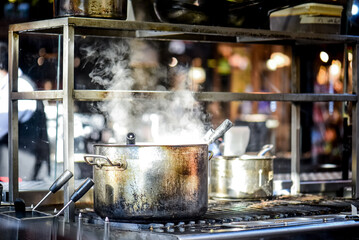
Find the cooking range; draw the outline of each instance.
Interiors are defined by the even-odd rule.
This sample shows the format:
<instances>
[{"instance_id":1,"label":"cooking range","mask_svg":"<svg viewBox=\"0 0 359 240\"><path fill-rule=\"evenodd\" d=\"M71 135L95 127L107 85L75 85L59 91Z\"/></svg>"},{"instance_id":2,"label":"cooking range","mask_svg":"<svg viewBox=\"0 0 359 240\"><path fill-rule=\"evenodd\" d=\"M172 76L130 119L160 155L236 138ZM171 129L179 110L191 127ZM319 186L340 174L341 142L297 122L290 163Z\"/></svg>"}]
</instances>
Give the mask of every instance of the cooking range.
<instances>
[{"instance_id":1,"label":"cooking range","mask_svg":"<svg viewBox=\"0 0 359 240\"><path fill-rule=\"evenodd\" d=\"M306 195L298 197L280 197L269 200L232 200L210 199L207 213L199 218L188 219L184 218L173 220L133 220L115 221L100 217L90 208L76 209L76 221L72 223L66 223L59 219L58 232L57 238L76 239L249 239L301 239L306 236L312 239L343 239L344 236L349 237L355 236L355 228L359 227L359 217L353 210L358 201L353 200Z\"/></svg>"}]
</instances>

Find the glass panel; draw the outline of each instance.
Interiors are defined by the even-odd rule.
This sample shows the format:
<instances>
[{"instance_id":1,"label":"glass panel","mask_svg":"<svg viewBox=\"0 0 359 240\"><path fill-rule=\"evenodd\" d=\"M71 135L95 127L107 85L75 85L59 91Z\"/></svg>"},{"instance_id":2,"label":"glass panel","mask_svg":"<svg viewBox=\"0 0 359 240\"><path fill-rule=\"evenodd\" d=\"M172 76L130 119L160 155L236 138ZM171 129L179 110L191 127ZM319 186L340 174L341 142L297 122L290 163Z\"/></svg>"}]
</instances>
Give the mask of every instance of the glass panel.
<instances>
[{"instance_id":1,"label":"glass panel","mask_svg":"<svg viewBox=\"0 0 359 240\"><path fill-rule=\"evenodd\" d=\"M50 178L54 166L52 158L53 147L50 140L49 124L48 120L49 116L45 110L46 102L33 100L20 100L18 105L19 111L19 176L23 181L40 180L46 180ZM6 118L1 118L1 125L0 129L6 129L6 131L2 131L1 136L1 141L0 176L4 176L8 177L8 140L7 129L8 121L6 112Z\"/></svg>"},{"instance_id":2,"label":"glass panel","mask_svg":"<svg viewBox=\"0 0 359 240\"><path fill-rule=\"evenodd\" d=\"M62 79L62 74L58 75L57 76L58 68L63 64L58 62L58 52L59 38L57 35L51 36L47 35L27 34L22 34L19 43L19 66L21 71L19 73L19 77L23 76L30 79L33 83L33 90L51 90L62 89L62 83L60 84L57 83L57 78ZM19 91L26 91L26 89L21 89L19 83Z\"/></svg>"}]
</instances>

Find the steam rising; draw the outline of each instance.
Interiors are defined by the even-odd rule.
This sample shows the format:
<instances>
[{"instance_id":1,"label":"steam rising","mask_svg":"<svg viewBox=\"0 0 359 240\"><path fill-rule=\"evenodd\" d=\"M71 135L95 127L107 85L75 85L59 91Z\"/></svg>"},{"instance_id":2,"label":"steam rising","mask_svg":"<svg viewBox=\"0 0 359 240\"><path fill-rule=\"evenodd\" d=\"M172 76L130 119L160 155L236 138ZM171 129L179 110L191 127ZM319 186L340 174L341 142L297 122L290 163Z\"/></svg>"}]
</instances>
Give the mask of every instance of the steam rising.
<instances>
[{"instance_id":1,"label":"steam rising","mask_svg":"<svg viewBox=\"0 0 359 240\"><path fill-rule=\"evenodd\" d=\"M109 126L113 131L116 142L122 143L125 139L126 133L133 132L136 134L137 142L153 142L157 144L178 144L199 143L203 142L204 130L204 124L203 122L205 118L200 105L196 102L190 89L191 85L188 78L188 68L183 68L173 69L169 73L166 67L160 65L154 50L147 47L147 52L142 49L144 48L132 47L136 43L138 47L139 42L131 42L115 40L96 42L90 46L83 47L82 51L87 61L93 63L94 67L89 75L92 81L101 85L110 90L131 90L140 85L139 90L175 90L175 93L167 97L158 99L139 98L133 99L123 98L109 99L100 103L100 108L107 116ZM160 82L160 78L167 78L170 77L174 81L170 89L166 89ZM135 64L133 59L140 60L143 55L142 68L134 68ZM140 48L140 52L136 51Z\"/></svg>"}]
</instances>

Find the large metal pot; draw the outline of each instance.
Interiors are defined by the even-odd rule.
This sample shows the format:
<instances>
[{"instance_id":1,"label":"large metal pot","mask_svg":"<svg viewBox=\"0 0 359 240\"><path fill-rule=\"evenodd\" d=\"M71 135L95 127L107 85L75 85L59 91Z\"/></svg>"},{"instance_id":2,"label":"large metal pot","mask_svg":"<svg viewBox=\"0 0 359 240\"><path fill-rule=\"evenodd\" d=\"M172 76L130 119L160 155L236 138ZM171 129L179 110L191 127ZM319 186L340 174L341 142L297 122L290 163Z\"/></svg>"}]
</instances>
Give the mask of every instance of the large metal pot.
<instances>
[{"instance_id":1,"label":"large metal pot","mask_svg":"<svg viewBox=\"0 0 359 240\"><path fill-rule=\"evenodd\" d=\"M123 145L113 144L100 144L94 145L95 155L85 155L84 160L93 167L95 185L94 190L94 209L98 215L112 219L160 219L193 218L201 216L206 212L208 204L208 161L212 156L208 156L208 144L220 137L233 125L231 121L226 120L214 131L209 131L205 137L205 143L201 144L171 145L161 145L135 144L135 136L132 132L127 135L127 144Z\"/></svg>"},{"instance_id":2,"label":"large metal pot","mask_svg":"<svg viewBox=\"0 0 359 240\"><path fill-rule=\"evenodd\" d=\"M112 219L125 219L168 218L191 218L201 216L206 212L208 203L208 144L188 145L121 145L99 144L94 146L96 155L85 155L85 161L89 164L94 165L94 209L98 215Z\"/></svg>"},{"instance_id":3,"label":"large metal pot","mask_svg":"<svg viewBox=\"0 0 359 240\"><path fill-rule=\"evenodd\" d=\"M114 19L127 19L127 0L54 0L54 16L57 17L75 16L86 17L115 18Z\"/></svg>"},{"instance_id":4,"label":"large metal pot","mask_svg":"<svg viewBox=\"0 0 359 240\"><path fill-rule=\"evenodd\" d=\"M255 199L273 197L273 156L263 156L274 146L270 145L266 145L257 155L229 156L219 156L212 159L211 161L210 191L209 196L216 198L246 198Z\"/></svg>"}]
</instances>

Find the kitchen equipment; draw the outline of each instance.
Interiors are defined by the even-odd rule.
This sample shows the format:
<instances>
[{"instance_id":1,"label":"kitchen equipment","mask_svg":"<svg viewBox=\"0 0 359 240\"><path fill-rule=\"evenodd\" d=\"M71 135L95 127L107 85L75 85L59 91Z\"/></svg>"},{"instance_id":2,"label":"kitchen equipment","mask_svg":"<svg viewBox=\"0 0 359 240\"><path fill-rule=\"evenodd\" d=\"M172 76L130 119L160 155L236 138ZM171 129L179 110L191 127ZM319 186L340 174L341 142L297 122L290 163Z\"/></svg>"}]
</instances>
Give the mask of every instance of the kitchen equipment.
<instances>
[{"instance_id":1,"label":"kitchen equipment","mask_svg":"<svg viewBox=\"0 0 359 240\"><path fill-rule=\"evenodd\" d=\"M94 145L96 155L85 155L84 159L88 164L93 166L95 186L94 193L94 208L97 214L104 218L115 219L131 219L135 220L152 219L166 219L189 218L201 216L206 212L208 203L208 144L173 145L135 144L124 145L114 144L98 144ZM226 130L232 123L228 120L215 130L210 137L211 141L217 136L223 135Z\"/></svg>"},{"instance_id":2,"label":"kitchen equipment","mask_svg":"<svg viewBox=\"0 0 359 240\"><path fill-rule=\"evenodd\" d=\"M66 170L59 176L49 189L49 191L44 198L43 197L40 201L33 209L34 210L52 193L56 193L64 184L68 182L68 180L72 178L73 174L71 171L67 170Z\"/></svg>"},{"instance_id":3,"label":"kitchen equipment","mask_svg":"<svg viewBox=\"0 0 359 240\"><path fill-rule=\"evenodd\" d=\"M72 195L69 202L55 215L48 214L46 213L31 209L25 209L25 202L21 199L16 199L15 203L15 211L11 211L5 212L0 213L0 233L1 231L0 239L25 239L29 240L48 239L56 239L57 223L57 218L64 210L69 204L78 200L93 186L94 182L90 179L86 179L81 186L76 189Z\"/></svg>"},{"instance_id":4,"label":"kitchen equipment","mask_svg":"<svg viewBox=\"0 0 359 240\"><path fill-rule=\"evenodd\" d=\"M115 18L116 19L127 19L127 0L54 0L54 16L57 17L75 16L84 17Z\"/></svg>"},{"instance_id":5,"label":"kitchen equipment","mask_svg":"<svg viewBox=\"0 0 359 240\"><path fill-rule=\"evenodd\" d=\"M72 202L74 203L78 201L94 184L93 180L89 178L88 178L74 191L75 192L71 195L70 200L56 215L57 216L59 216Z\"/></svg>"},{"instance_id":6,"label":"kitchen equipment","mask_svg":"<svg viewBox=\"0 0 359 240\"><path fill-rule=\"evenodd\" d=\"M204 10L202 6L197 1L175 0L154 0L154 9L156 14L160 21L165 22L179 23L198 24L204 24L209 22L209 17Z\"/></svg>"},{"instance_id":7,"label":"kitchen equipment","mask_svg":"<svg viewBox=\"0 0 359 240\"><path fill-rule=\"evenodd\" d=\"M14 202L15 211L15 215L17 218L21 218L25 217L25 202L24 200L20 198L16 198Z\"/></svg>"},{"instance_id":8,"label":"kitchen equipment","mask_svg":"<svg viewBox=\"0 0 359 240\"><path fill-rule=\"evenodd\" d=\"M273 145L265 145L260 152L256 155L228 156L219 156L212 159L211 164L210 191L209 196L216 198L248 198L255 199L273 197L273 156L265 156L273 147Z\"/></svg>"}]
</instances>

